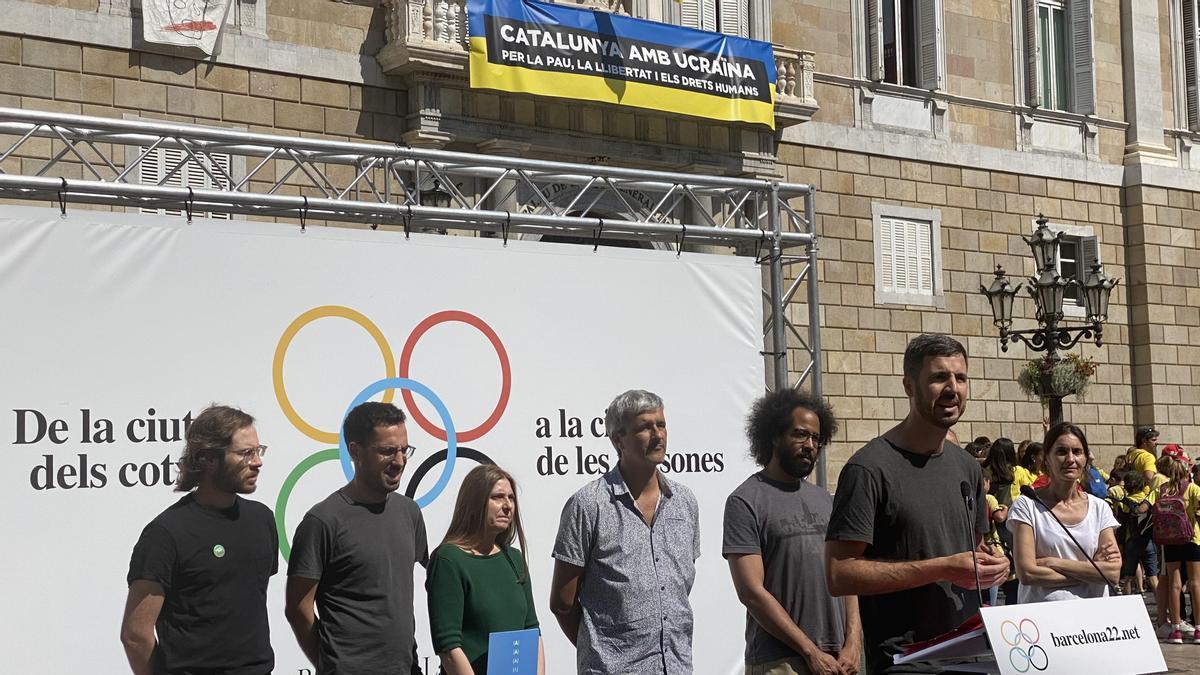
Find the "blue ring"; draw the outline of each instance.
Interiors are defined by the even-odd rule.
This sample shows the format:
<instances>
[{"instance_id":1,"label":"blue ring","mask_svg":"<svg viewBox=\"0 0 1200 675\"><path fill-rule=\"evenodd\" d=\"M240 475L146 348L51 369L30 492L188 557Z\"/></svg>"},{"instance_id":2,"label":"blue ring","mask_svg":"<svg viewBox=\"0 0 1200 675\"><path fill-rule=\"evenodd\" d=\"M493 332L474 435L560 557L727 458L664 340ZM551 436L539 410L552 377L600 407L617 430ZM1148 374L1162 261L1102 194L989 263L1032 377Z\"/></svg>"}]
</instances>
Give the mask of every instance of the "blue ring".
<instances>
[{"instance_id":1,"label":"blue ring","mask_svg":"<svg viewBox=\"0 0 1200 675\"><path fill-rule=\"evenodd\" d=\"M346 414L376 394L389 389L406 389L422 396L431 403L440 417L446 434L447 448L447 457L438 481L426 493L415 500L418 506L423 508L435 500L446 487L453 472L457 453L457 436L452 419L447 408L434 392L426 386L412 379L396 377L381 379L367 386L353 401L347 410ZM343 431L339 429L339 458L347 480L353 480L354 472Z\"/></svg>"}]
</instances>

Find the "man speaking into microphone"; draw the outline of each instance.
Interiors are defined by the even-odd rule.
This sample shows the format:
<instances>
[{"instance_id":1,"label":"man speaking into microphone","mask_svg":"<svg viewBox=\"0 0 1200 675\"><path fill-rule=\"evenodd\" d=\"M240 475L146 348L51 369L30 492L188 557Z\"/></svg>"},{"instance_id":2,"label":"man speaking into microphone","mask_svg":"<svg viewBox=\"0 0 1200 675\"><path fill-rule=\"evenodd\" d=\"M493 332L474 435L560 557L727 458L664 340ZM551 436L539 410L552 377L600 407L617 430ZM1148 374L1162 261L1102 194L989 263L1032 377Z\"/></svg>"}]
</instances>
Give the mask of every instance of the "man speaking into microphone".
<instances>
[{"instance_id":1,"label":"man speaking into microphone","mask_svg":"<svg viewBox=\"0 0 1200 675\"><path fill-rule=\"evenodd\" d=\"M964 413L968 393L967 354L961 343L947 335L920 335L907 344L903 364L903 386L909 401L909 413L900 423L856 452L841 472L826 537L826 571L830 592L836 596L858 594L868 673L942 673L941 666L919 662L895 666L892 657L906 644L929 639L950 630L977 612L980 604L978 589L991 587L1008 577L1008 559L981 543L989 528L980 468L975 459L945 439L947 432Z\"/></svg>"}]
</instances>

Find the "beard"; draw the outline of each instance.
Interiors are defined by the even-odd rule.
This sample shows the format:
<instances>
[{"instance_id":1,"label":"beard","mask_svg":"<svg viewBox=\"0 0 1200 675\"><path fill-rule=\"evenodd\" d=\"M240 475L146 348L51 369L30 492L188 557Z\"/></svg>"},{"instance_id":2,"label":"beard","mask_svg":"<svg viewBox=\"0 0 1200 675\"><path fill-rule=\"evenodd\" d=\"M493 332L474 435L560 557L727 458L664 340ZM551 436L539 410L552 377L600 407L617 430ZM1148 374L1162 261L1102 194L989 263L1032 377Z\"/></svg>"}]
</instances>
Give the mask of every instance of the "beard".
<instances>
[{"instance_id":1,"label":"beard","mask_svg":"<svg viewBox=\"0 0 1200 675\"><path fill-rule=\"evenodd\" d=\"M222 459L216 470L213 485L221 491L240 494L250 494L256 490L257 485L247 486L243 474L244 466L230 465Z\"/></svg>"},{"instance_id":2,"label":"beard","mask_svg":"<svg viewBox=\"0 0 1200 675\"><path fill-rule=\"evenodd\" d=\"M796 479L803 480L812 472L815 466L815 457L802 453L793 454L786 452L782 452L779 456L779 460L780 468L789 475Z\"/></svg>"},{"instance_id":3,"label":"beard","mask_svg":"<svg viewBox=\"0 0 1200 675\"><path fill-rule=\"evenodd\" d=\"M925 399L923 396L918 405L919 415L927 422L933 426L948 430L954 426L965 412L966 402L965 397L961 399L957 402L957 410L953 417L941 416L938 409L942 406L940 406L937 399Z\"/></svg>"}]
</instances>

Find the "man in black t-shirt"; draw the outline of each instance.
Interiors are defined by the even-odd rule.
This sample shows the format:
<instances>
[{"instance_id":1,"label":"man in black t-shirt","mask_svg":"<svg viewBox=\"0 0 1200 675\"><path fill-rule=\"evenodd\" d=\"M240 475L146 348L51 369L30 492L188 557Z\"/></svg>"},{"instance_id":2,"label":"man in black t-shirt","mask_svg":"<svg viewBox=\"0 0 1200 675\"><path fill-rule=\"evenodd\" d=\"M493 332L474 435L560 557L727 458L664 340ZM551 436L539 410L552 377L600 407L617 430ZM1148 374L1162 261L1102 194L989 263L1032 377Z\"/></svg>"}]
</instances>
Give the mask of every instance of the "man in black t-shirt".
<instances>
[{"instance_id":1,"label":"man in black t-shirt","mask_svg":"<svg viewBox=\"0 0 1200 675\"><path fill-rule=\"evenodd\" d=\"M971 550L977 548L979 587L986 588L1005 580L1009 562L980 542L989 529L980 467L974 459L946 440L947 431L962 416L967 398L967 354L961 343L947 336L921 335L910 342L905 352L903 384L911 409L903 421L856 452L840 474L826 538L826 574L833 595L858 595L867 659L866 673L941 673L943 669L926 661L895 666L892 658L904 644L930 639L952 629L978 611L976 582Z\"/></svg>"},{"instance_id":2,"label":"man in black t-shirt","mask_svg":"<svg viewBox=\"0 0 1200 675\"><path fill-rule=\"evenodd\" d=\"M404 413L393 404L367 401L348 412L342 431L356 472L350 482L310 509L293 535L284 611L303 652L316 667L318 675L411 675L415 670L414 567L428 564L427 534L420 508L407 496L395 494L413 447L409 445Z\"/></svg>"},{"instance_id":3,"label":"man in black t-shirt","mask_svg":"<svg viewBox=\"0 0 1200 675\"><path fill-rule=\"evenodd\" d=\"M196 417L188 427L175 490L188 493L147 524L134 548L127 579L129 590L120 636L134 675L164 675L218 672L230 675L262 675L271 673L274 666L265 601L269 577L277 571L277 534L272 513L265 505L238 497L254 492L266 447L260 444L252 416L231 407L212 406Z\"/></svg>"}]
</instances>

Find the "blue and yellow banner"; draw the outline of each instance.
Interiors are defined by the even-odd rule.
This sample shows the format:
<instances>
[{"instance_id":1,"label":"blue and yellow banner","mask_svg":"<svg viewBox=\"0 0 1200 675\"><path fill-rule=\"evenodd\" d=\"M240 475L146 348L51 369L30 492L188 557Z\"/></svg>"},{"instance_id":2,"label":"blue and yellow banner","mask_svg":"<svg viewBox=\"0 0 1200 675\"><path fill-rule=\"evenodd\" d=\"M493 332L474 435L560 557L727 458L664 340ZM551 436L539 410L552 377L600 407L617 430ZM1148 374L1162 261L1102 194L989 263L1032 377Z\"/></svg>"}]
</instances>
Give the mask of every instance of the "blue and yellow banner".
<instances>
[{"instance_id":1,"label":"blue and yellow banner","mask_svg":"<svg viewBox=\"0 0 1200 675\"><path fill-rule=\"evenodd\" d=\"M468 0L471 87L611 103L728 121L756 123L774 127L775 66L772 47L769 43L573 7L526 0Z\"/></svg>"}]
</instances>

